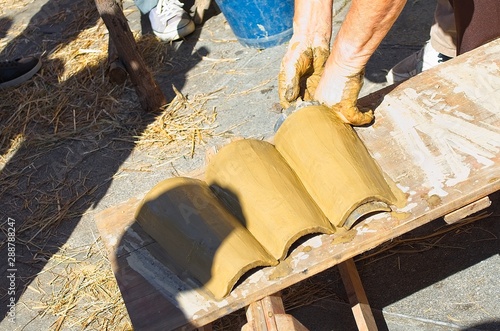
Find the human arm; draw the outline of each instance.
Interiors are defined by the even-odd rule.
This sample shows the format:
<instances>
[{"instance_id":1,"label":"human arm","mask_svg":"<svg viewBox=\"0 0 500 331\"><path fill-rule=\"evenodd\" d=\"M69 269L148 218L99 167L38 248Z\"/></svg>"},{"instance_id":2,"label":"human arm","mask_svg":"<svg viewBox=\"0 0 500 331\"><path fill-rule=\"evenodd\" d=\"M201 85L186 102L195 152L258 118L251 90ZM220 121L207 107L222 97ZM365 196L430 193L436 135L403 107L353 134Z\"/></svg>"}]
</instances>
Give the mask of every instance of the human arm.
<instances>
[{"instance_id":1,"label":"human arm","mask_svg":"<svg viewBox=\"0 0 500 331\"><path fill-rule=\"evenodd\" d=\"M363 81L364 70L368 61L390 29L404 7L406 0L353 0L349 11L334 41L330 55L326 63L323 73L315 91L314 98L329 107L336 105L340 116L345 122L356 125L366 124L372 121L374 115L371 111L363 113L357 108L356 103Z\"/></svg>"},{"instance_id":2,"label":"human arm","mask_svg":"<svg viewBox=\"0 0 500 331\"><path fill-rule=\"evenodd\" d=\"M329 55L330 43L332 28L332 10L333 0L296 0L295 3L293 23L293 35L289 43L288 49L281 63L281 68L278 79L280 102L283 108L287 108L300 96L307 100L311 100L323 72L325 63Z\"/></svg>"},{"instance_id":3,"label":"human arm","mask_svg":"<svg viewBox=\"0 0 500 331\"><path fill-rule=\"evenodd\" d=\"M362 85L365 66L371 56L394 23L404 6L407 0L352 0L351 6L332 47L332 51L328 53L329 44L331 36L331 26L332 0L296 0L294 20L294 34L290 42L288 50L283 59L279 79L279 95L281 104L285 108L299 96L299 82L307 77L304 92L304 99L314 99L330 107L334 106L343 120L348 123L358 125L369 123L373 118L373 112L361 113L355 105ZM323 51L326 47L327 61L325 63Z\"/></svg>"}]
</instances>

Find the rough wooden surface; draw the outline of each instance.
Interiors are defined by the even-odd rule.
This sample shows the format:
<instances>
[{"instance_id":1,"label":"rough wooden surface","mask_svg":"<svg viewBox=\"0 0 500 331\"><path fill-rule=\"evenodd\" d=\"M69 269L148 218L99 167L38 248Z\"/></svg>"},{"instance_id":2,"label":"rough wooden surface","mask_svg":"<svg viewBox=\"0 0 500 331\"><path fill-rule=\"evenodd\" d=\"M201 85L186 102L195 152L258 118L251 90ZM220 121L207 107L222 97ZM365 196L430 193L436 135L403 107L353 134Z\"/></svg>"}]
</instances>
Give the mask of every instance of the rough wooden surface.
<instances>
[{"instance_id":1,"label":"rough wooden surface","mask_svg":"<svg viewBox=\"0 0 500 331\"><path fill-rule=\"evenodd\" d=\"M303 325L292 316L285 313L284 305L279 295L275 294L264 298L249 305L246 312L247 320L248 322L242 327L241 331L309 331Z\"/></svg>"},{"instance_id":2,"label":"rough wooden surface","mask_svg":"<svg viewBox=\"0 0 500 331\"><path fill-rule=\"evenodd\" d=\"M166 100L163 94L137 49L135 40L119 4L114 0L95 0L97 9L105 24L109 32L109 38L113 40L111 44L116 48L116 52L128 73L131 81L135 88L138 98L143 109L147 111L157 111L162 105L166 104Z\"/></svg>"},{"instance_id":3,"label":"rough wooden surface","mask_svg":"<svg viewBox=\"0 0 500 331\"><path fill-rule=\"evenodd\" d=\"M337 235L319 235L309 239L298 247L277 267L263 268L253 273L236 287L224 301L214 301L198 290L182 282L161 264L161 250L134 222L134 212L139 200L132 200L103 212L95 219L104 242L108 248L117 280L134 326L138 330L165 330L183 327L187 329L203 325L292 285L416 228L476 201L500 189L500 39L443 64L401 84L386 96L375 112L376 120L373 126L357 129L358 134L383 170L408 196L408 205L396 212L371 217L354 226L354 239L341 243Z\"/></svg>"},{"instance_id":4,"label":"rough wooden surface","mask_svg":"<svg viewBox=\"0 0 500 331\"><path fill-rule=\"evenodd\" d=\"M482 210L487 208L491 205L491 201L488 196L486 196L476 201L448 214L444 216L444 221L449 224L453 224L467 217L472 214L476 213Z\"/></svg>"}]
</instances>

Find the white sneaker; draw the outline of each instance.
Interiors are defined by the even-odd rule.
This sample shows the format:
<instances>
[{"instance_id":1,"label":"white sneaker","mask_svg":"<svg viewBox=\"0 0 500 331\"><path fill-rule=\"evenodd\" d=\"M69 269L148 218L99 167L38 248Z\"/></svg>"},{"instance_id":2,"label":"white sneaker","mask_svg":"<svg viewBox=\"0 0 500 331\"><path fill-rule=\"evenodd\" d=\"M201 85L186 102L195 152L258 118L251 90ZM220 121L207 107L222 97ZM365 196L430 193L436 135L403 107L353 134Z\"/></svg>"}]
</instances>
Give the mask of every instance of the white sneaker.
<instances>
[{"instance_id":1,"label":"white sneaker","mask_svg":"<svg viewBox=\"0 0 500 331\"><path fill-rule=\"evenodd\" d=\"M195 25L188 13L183 10L182 5L178 0L159 0L157 6L149 12L149 17L154 34L164 41L173 41L187 36L195 30Z\"/></svg>"},{"instance_id":2,"label":"white sneaker","mask_svg":"<svg viewBox=\"0 0 500 331\"><path fill-rule=\"evenodd\" d=\"M386 76L387 82L391 84L397 82L403 81L435 66L450 59L450 57L436 51L431 45L429 41L427 41L425 46L415 53L402 60L391 69Z\"/></svg>"}]
</instances>

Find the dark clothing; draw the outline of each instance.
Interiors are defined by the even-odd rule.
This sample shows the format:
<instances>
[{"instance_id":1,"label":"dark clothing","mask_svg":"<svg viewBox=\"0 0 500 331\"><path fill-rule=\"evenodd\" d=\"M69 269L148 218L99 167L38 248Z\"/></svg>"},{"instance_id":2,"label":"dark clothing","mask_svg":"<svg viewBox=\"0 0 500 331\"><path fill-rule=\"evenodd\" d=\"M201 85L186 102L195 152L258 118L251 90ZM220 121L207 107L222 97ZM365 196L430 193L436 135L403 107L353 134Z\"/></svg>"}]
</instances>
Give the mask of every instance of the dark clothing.
<instances>
[{"instance_id":1,"label":"dark clothing","mask_svg":"<svg viewBox=\"0 0 500 331\"><path fill-rule=\"evenodd\" d=\"M449 0L454 10L457 35L457 55L465 53L499 37L500 37L500 0Z\"/></svg>"}]
</instances>

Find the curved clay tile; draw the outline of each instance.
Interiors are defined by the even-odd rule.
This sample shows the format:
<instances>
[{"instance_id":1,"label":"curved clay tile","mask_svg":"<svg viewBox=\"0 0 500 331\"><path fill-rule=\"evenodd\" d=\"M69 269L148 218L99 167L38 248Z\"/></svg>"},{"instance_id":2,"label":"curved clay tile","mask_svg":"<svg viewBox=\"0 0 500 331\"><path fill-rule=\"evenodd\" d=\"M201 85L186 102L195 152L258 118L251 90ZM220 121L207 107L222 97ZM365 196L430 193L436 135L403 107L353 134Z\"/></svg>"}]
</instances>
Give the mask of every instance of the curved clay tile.
<instances>
[{"instance_id":1,"label":"curved clay tile","mask_svg":"<svg viewBox=\"0 0 500 331\"><path fill-rule=\"evenodd\" d=\"M385 179L381 170L369 153L351 126L342 122L332 110L324 106L310 106L301 109L289 116L277 132L274 138L276 148L298 176L311 196L335 227L351 227L356 219L364 215L379 211L390 211L389 205L400 202L402 193L395 186L391 188ZM357 218L351 218L346 225L348 216L356 210ZM396 197L393 191L398 192Z\"/></svg>"},{"instance_id":2,"label":"curved clay tile","mask_svg":"<svg viewBox=\"0 0 500 331\"><path fill-rule=\"evenodd\" d=\"M298 238L311 233L333 233L334 230L324 215L306 191L298 178L272 144L264 141L248 139L231 142L222 148L212 159L206 170L206 181L215 191L218 197L226 203L236 216L237 215L244 225L269 252L275 259L284 259L290 247Z\"/></svg>"},{"instance_id":3,"label":"curved clay tile","mask_svg":"<svg viewBox=\"0 0 500 331\"><path fill-rule=\"evenodd\" d=\"M196 179L177 177L165 180L156 185L144 198L139 207L136 214L136 220L147 233L165 250L179 275L192 279L191 283L197 284L204 287L212 293L216 299L220 299L227 295L240 277L252 268L277 264L276 260L272 258L250 233L223 207L211 191L205 182Z\"/></svg>"}]
</instances>

